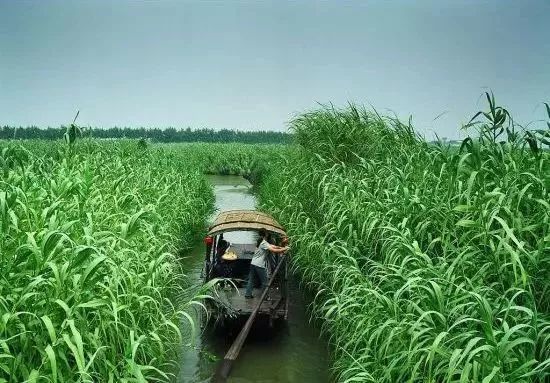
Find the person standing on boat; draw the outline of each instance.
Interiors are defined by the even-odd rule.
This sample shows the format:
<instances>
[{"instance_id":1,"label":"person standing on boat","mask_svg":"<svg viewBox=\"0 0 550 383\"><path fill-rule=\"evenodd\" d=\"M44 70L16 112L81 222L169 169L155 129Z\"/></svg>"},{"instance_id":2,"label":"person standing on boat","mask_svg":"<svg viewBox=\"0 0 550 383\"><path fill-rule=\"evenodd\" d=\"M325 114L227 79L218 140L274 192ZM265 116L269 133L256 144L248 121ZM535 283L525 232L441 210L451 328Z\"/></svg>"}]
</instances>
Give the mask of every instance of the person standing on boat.
<instances>
[{"instance_id":1,"label":"person standing on boat","mask_svg":"<svg viewBox=\"0 0 550 383\"><path fill-rule=\"evenodd\" d=\"M262 288L266 287L268 282L267 269L267 260L270 252L278 254L282 254L288 250L289 246L282 247L271 244L267 241L267 231L261 228L258 232L260 237L258 240L257 248L254 254L251 262L248 281L245 294L245 298L253 298L252 293L255 282L258 277L261 282Z\"/></svg>"}]
</instances>

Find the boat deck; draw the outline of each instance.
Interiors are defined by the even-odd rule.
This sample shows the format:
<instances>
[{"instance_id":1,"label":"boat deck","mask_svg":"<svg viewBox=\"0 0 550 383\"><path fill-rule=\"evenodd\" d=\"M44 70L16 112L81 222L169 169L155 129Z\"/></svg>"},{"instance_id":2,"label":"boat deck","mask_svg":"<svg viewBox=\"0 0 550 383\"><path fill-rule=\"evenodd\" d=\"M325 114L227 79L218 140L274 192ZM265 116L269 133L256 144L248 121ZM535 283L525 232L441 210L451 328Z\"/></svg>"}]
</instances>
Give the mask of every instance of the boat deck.
<instances>
[{"instance_id":1,"label":"boat deck","mask_svg":"<svg viewBox=\"0 0 550 383\"><path fill-rule=\"evenodd\" d=\"M262 293L262 289L256 287L253 291L253 298L249 299L245 299L245 288L236 289L232 288L231 289L220 292L220 300L226 305L233 308L234 312L238 315L247 315L251 314L257 304ZM263 301L260 307L259 314L270 315L277 317L283 317L285 314L285 303L281 296L280 290L276 287L272 287L268 296L270 298Z\"/></svg>"}]
</instances>

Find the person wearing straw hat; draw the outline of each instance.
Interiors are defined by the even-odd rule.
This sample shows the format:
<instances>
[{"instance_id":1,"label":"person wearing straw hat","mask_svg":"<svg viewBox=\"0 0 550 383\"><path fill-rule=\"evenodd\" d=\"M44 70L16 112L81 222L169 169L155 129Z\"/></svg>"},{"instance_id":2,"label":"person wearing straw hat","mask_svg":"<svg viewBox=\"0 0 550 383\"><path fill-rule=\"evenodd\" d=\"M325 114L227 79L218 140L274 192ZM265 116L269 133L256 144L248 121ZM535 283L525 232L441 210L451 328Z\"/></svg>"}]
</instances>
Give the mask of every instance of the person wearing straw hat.
<instances>
[{"instance_id":1,"label":"person wearing straw hat","mask_svg":"<svg viewBox=\"0 0 550 383\"><path fill-rule=\"evenodd\" d=\"M267 241L267 231L263 229L258 230L259 237L257 247L251 262L248 280L246 288L245 297L248 299L253 298L252 291L257 278L260 281L264 290L268 282L267 271L267 261L269 253L270 252L277 254L284 254L289 248L288 246L282 247L271 244Z\"/></svg>"}]
</instances>

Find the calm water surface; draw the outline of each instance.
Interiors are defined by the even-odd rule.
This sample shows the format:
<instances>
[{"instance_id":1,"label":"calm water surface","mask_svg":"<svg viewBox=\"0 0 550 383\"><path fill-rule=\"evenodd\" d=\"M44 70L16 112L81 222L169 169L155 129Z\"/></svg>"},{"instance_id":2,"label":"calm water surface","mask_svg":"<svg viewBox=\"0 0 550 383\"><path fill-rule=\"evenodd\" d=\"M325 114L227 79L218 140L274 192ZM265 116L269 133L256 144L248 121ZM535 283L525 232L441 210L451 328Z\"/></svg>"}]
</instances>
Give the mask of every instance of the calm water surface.
<instances>
[{"instance_id":1,"label":"calm water surface","mask_svg":"<svg viewBox=\"0 0 550 383\"><path fill-rule=\"evenodd\" d=\"M234 365L228 382L233 383L311 383L325 383L329 381L327 346L319 337L319 331L309 323L306 308L307 303L299 290L296 282L291 280L289 315L286 325L271 330L259 326L249 335L237 361ZM194 349L185 348L181 363L181 369L178 382L195 383L209 382L217 364L216 359L221 360L231 344L235 335L205 333L197 342ZM255 209L255 198L250 192L250 185L243 177L229 176L208 176L215 190L217 212L236 209ZM200 274L204 257L204 247L201 243L193 251L189 258L190 276L197 284L201 282ZM242 243L253 242L252 234L247 232L225 234L229 242Z\"/></svg>"}]
</instances>

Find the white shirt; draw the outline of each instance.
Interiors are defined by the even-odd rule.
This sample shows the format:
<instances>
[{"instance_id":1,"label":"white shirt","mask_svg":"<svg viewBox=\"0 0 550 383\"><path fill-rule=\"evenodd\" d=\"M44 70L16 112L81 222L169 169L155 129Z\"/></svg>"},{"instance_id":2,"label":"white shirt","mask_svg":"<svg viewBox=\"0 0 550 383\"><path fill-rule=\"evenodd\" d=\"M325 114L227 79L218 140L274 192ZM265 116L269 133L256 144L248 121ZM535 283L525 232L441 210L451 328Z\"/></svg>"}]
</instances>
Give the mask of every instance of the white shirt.
<instances>
[{"instance_id":1,"label":"white shirt","mask_svg":"<svg viewBox=\"0 0 550 383\"><path fill-rule=\"evenodd\" d=\"M252 265L263 268L266 268L267 264L268 263L266 263L269 250L269 244L264 238L261 243L260 243L253 256L251 263Z\"/></svg>"}]
</instances>

